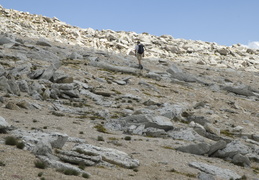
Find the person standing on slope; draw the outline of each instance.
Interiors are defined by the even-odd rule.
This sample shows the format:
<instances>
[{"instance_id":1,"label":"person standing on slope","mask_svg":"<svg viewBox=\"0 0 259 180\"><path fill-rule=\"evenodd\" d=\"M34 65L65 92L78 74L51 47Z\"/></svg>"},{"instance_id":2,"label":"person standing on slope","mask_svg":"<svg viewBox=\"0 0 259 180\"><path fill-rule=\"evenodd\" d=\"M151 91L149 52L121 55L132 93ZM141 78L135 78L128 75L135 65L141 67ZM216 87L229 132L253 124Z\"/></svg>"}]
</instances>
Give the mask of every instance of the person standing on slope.
<instances>
[{"instance_id":1,"label":"person standing on slope","mask_svg":"<svg viewBox=\"0 0 259 180\"><path fill-rule=\"evenodd\" d=\"M144 57L144 53L145 49L144 50L144 45L139 42L141 41L138 41L136 46L135 47L135 56L136 56L138 60L140 70L141 69L143 69L143 67L141 63L142 58Z\"/></svg>"}]
</instances>

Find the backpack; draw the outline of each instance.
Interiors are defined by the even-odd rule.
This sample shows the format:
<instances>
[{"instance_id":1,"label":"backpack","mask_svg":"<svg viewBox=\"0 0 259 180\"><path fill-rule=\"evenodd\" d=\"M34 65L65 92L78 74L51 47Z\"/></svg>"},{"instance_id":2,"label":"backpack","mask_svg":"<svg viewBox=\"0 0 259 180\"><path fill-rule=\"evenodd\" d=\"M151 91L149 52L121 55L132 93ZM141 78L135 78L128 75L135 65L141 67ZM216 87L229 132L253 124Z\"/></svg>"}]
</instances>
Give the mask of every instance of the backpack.
<instances>
[{"instance_id":1,"label":"backpack","mask_svg":"<svg viewBox=\"0 0 259 180\"><path fill-rule=\"evenodd\" d=\"M139 54L143 54L144 52L144 45L140 44L138 46L138 52Z\"/></svg>"}]
</instances>

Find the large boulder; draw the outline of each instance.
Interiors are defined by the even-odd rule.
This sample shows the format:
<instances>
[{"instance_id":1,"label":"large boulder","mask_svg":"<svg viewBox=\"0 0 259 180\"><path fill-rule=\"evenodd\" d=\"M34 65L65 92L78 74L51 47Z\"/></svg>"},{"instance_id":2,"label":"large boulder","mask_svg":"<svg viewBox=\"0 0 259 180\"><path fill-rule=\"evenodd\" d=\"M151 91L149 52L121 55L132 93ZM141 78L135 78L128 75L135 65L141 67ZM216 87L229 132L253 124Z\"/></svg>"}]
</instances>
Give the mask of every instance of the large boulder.
<instances>
[{"instance_id":1,"label":"large boulder","mask_svg":"<svg viewBox=\"0 0 259 180\"><path fill-rule=\"evenodd\" d=\"M230 52L228 49L224 48L220 48L215 51L217 52L221 55L224 55L225 56L229 54Z\"/></svg>"},{"instance_id":2,"label":"large boulder","mask_svg":"<svg viewBox=\"0 0 259 180\"><path fill-rule=\"evenodd\" d=\"M50 133L48 137L48 141L49 141L52 147L53 148L57 148L61 149L67 141L68 139L68 135L56 132L52 133Z\"/></svg>"},{"instance_id":3,"label":"large boulder","mask_svg":"<svg viewBox=\"0 0 259 180\"><path fill-rule=\"evenodd\" d=\"M224 140L221 140L219 141L214 144L210 146L210 149L208 153L209 156L213 154L219 150L224 149L225 148L227 144Z\"/></svg>"},{"instance_id":4,"label":"large boulder","mask_svg":"<svg viewBox=\"0 0 259 180\"><path fill-rule=\"evenodd\" d=\"M181 116L183 112L187 109L186 105L176 104L164 104L163 106L165 107L160 108L158 111L160 114L161 115L166 117L170 119L174 119L175 117L180 119L182 118Z\"/></svg>"},{"instance_id":5,"label":"large boulder","mask_svg":"<svg viewBox=\"0 0 259 180\"><path fill-rule=\"evenodd\" d=\"M7 82L13 94L20 96L21 93L20 90L19 86L15 80L16 79L11 78L13 79L9 79Z\"/></svg>"},{"instance_id":6,"label":"large boulder","mask_svg":"<svg viewBox=\"0 0 259 180\"><path fill-rule=\"evenodd\" d=\"M159 129L162 129L167 131L172 129L174 128L172 123L169 118L168 118L164 116L154 116L145 114L142 114L138 115L134 115L128 116L122 119L125 121L129 124L144 124L145 126L145 128L151 127Z\"/></svg>"},{"instance_id":7,"label":"large boulder","mask_svg":"<svg viewBox=\"0 0 259 180\"><path fill-rule=\"evenodd\" d=\"M37 154L43 155L49 153L51 153L51 149L54 148L59 148L61 149L67 141L68 139L68 135L59 133L57 132L50 133L50 134L37 131L28 132L23 130L15 130L11 132L17 136L24 140L26 143L26 147L31 151L36 153Z\"/></svg>"},{"instance_id":8,"label":"large boulder","mask_svg":"<svg viewBox=\"0 0 259 180\"><path fill-rule=\"evenodd\" d=\"M181 81L190 82L197 82L198 80L195 76L186 72L185 72L181 69L175 65L172 65L167 71L169 74L170 72L171 78L176 79Z\"/></svg>"},{"instance_id":9,"label":"large boulder","mask_svg":"<svg viewBox=\"0 0 259 180\"><path fill-rule=\"evenodd\" d=\"M208 153L210 149L210 145L206 143L200 143L196 144L192 144L185 146L183 146L176 149L182 152L191 153L189 154L203 155Z\"/></svg>"},{"instance_id":10,"label":"large boulder","mask_svg":"<svg viewBox=\"0 0 259 180\"><path fill-rule=\"evenodd\" d=\"M245 155L249 153L250 153L251 149L240 141L239 140L236 140L232 141L233 142L227 144L225 148L217 151L217 152L213 154L213 157L225 158L229 158L231 159L236 155L240 153L240 154Z\"/></svg>"},{"instance_id":11,"label":"large boulder","mask_svg":"<svg viewBox=\"0 0 259 180\"><path fill-rule=\"evenodd\" d=\"M59 62L58 62L51 64L46 70L45 69L43 73L40 77L40 79L44 79L49 80L52 78L53 78L55 72L61 65L61 63Z\"/></svg>"},{"instance_id":12,"label":"large boulder","mask_svg":"<svg viewBox=\"0 0 259 180\"><path fill-rule=\"evenodd\" d=\"M204 139L205 138L201 136L191 128L185 128L187 129L171 130L167 132L169 136L173 138L174 139L180 140L193 141L203 141Z\"/></svg>"},{"instance_id":13,"label":"large boulder","mask_svg":"<svg viewBox=\"0 0 259 180\"><path fill-rule=\"evenodd\" d=\"M235 155L232 160L232 163L243 167L247 167L248 166L249 167L251 163L248 157L245 156L240 154L241 153L239 153Z\"/></svg>"},{"instance_id":14,"label":"large boulder","mask_svg":"<svg viewBox=\"0 0 259 180\"><path fill-rule=\"evenodd\" d=\"M239 95L249 96L253 96L255 95L252 90L250 86L242 85L238 85L236 86L226 86L221 89L225 90Z\"/></svg>"},{"instance_id":15,"label":"large boulder","mask_svg":"<svg viewBox=\"0 0 259 180\"><path fill-rule=\"evenodd\" d=\"M139 165L139 161L136 159L131 158L127 153L114 149L95 146L88 144L79 144L74 147L73 150L82 152L85 154L98 155L102 156L102 158L103 160L113 164L115 164L123 167L130 168L138 167Z\"/></svg>"},{"instance_id":16,"label":"large boulder","mask_svg":"<svg viewBox=\"0 0 259 180\"><path fill-rule=\"evenodd\" d=\"M193 162L189 163L189 166L196 168L208 174L210 174L223 179L238 179L242 177L236 173L228 169L224 169L219 167L207 164L199 162Z\"/></svg>"}]
</instances>

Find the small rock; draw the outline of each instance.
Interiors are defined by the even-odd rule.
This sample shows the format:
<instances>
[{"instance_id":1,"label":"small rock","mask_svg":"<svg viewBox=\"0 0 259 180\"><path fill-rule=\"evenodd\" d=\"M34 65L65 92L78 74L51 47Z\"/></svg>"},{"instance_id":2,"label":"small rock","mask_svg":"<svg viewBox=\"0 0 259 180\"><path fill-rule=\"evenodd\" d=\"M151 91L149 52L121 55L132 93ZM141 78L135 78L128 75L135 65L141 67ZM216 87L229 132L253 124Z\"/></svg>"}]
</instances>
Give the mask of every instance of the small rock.
<instances>
[{"instance_id":1,"label":"small rock","mask_svg":"<svg viewBox=\"0 0 259 180\"><path fill-rule=\"evenodd\" d=\"M253 140L257 141L258 143L259 141L259 134L253 134L252 136Z\"/></svg>"},{"instance_id":2,"label":"small rock","mask_svg":"<svg viewBox=\"0 0 259 180\"><path fill-rule=\"evenodd\" d=\"M0 116L0 131L4 131L8 128L10 127L10 126L3 117Z\"/></svg>"},{"instance_id":3,"label":"small rock","mask_svg":"<svg viewBox=\"0 0 259 180\"><path fill-rule=\"evenodd\" d=\"M8 102L5 107L6 108L12 110L19 110L20 108L13 102Z\"/></svg>"},{"instance_id":4,"label":"small rock","mask_svg":"<svg viewBox=\"0 0 259 180\"><path fill-rule=\"evenodd\" d=\"M204 127L206 130L207 131L213 134L215 134L219 136L220 136L220 129L215 127L210 123L205 123Z\"/></svg>"}]
</instances>

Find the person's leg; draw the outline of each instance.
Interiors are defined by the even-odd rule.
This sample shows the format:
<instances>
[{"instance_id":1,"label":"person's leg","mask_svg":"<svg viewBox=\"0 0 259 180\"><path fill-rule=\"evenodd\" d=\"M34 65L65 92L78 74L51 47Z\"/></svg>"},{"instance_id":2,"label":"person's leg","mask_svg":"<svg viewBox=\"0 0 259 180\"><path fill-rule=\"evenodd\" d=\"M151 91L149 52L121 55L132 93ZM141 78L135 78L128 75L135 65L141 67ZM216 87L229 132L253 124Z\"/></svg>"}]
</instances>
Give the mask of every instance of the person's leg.
<instances>
[{"instance_id":1,"label":"person's leg","mask_svg":"<svg viewBox=\"0 0 259 180\"><path fill-rule=\"evenodd\" d=\"M137 57L139 65L139 68L142 69L143 69L143 67L141 63L142 58L142 54L137 53Z\"/></svg>"}]
</instances>

